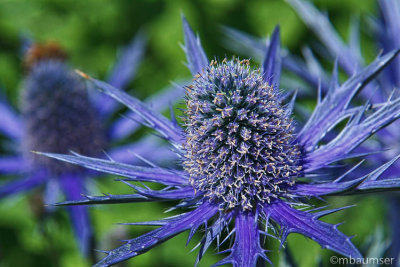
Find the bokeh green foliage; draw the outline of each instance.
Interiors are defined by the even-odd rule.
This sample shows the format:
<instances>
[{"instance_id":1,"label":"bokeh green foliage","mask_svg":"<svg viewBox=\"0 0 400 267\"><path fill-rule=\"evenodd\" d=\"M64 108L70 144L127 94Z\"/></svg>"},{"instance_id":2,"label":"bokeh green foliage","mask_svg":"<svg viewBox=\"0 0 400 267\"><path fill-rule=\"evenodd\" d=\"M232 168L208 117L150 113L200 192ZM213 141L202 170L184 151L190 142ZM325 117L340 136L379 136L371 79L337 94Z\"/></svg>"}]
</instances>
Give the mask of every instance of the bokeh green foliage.
<instances>
[{"instance_id":1,"label":"bokeh green foliage","mask_svg":"<svg viewBox=\"0 0 400 267\"><path fill-rule=\"evenodd\" d=\"M288 4L279 0L173 0L149 0L145 1L117 0L1 0L0 5L0 83L4 92L13 104L17 107L20 83L23 76L21 65L21 35L29 35L36 41L55 40L63 45L70 55L71 65L99 78L105 78L115 59L119 48L128 43L139 29L145 31L148 41L147 50L136 79L132 83L130 93L142 99L175 81L189 77L189 72L184 65L185 57L179 45L183 40L180 15L184 13L195 30L199 34L208 55L219 59L233 55L222 46L221 25L230 26L260 37L267 37L278 23L281 27L282 43L294 53L299 54L303 45L316 39L306 28ZM0 202L0 266L62 266L69 267L88 266L88 262L80 258L66 214L59 208L52 219L46 219L43 227L39 224L35 204L37 191L26 196L19 196ZM145 232L149 228L117 225L118 222L131 222L161 218L168 215L163 213L169 205L161 204L127 205L129 204L94 207L92 213L99 245L109 249L118 245L115 241L107 245L105 240L129 238ZM356 244L362 244L365 237L371 234L377 226L385 222L383 218L385 212L384 203L378 198L369 197L362 200L354 198L331 199L334 207L357 201L360 206L328 217L329 222L348 222L340 228L347 234L357 233ZM195 242L185 247L187 232L121 266L192 266L197 252L189 253ZM317 6L328 11L333 22L343 36L347 36L349 19L354 15L363 17L374 11L375 2L371 0L362 1L358 0L322 1L315 1ZM317 244L298 235L289 236L289 246L300 266L315 266L320 255L327 256L333 254L328 251L322 251ZM132 193L127 186L113 181L113 176L98 182L97 193ZM200 266L207 266L217 261L222 256L215 256L212 248ZM375 56L367 37L363 35L364 51L368 59ZM275 251L279 250L279 242L267 239L268 246ZM278 263L277 253L269 253L274 262Z\"/></svg>"}]
</instances>

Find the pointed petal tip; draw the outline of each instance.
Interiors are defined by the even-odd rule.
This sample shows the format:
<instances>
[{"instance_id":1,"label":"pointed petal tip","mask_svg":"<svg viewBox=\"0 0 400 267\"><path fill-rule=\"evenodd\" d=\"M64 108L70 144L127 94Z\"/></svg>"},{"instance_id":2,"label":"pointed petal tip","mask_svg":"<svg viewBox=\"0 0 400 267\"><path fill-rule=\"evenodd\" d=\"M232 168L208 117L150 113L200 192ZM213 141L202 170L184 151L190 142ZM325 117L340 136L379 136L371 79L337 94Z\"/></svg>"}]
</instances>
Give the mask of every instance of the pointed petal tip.
<instances>
[{"instance_id":1,"label":"pointed petal tip","mask_svg":"<svg viewBox=\"0 0 400 267\"><path fill-rule=\"evenodd\" d=\"M274 29L272 35L272 37L278 38L280 38L280 24L277 24ZM270 38L272 39L274 38Z\"/></svg>"},{"instance_id":2,"label":"pointed petal tip","mask_svg":"<svg viewBox=\"0 0 400 267\"><path fill-rule=\"evenodd\" d=\"M75 69L75 73L76 73L83 78L89 80L91 77L87 74L77 69Z\"/></svg>"},{"instance_id":3,"label":"pointed petal tip","mask_svg":"<svg viewBox=\"0 0 400 267\"><path fill-rule=\"evenodd\" d=\"M277 25L274 30L272 34L268 45L262 66L263 75L264 81L279 88L279 83L281 71L282 63L280 49L280 32L279 25Z\"/></svg>"},{"instance_id":4,"label":"pointed petal tip","mask_svg":"<svg viewBox=\"0 0 400 267\"><path fill-rule=\"evenodd\" d=\"M183 49L186 55L187 61L187 66L193 75L195 75L202 71L208 64L208 60L200 41L200 38L195 34L190 25L182 13L182 20L184 36L184 44Z\"/></svg>"},{"instance_id":5,"label":"pointed petal tip","mask_svg":"<svg viewBox=\"0 0 400 267\"><path fill-rule=\"evenodd\" d=\"M181 17L182 25L185 37L189 34L192 34L194 36L195 34L191 26L183 12L181 12Z\"/></svg>"},{"instance_id":6,"label":"pointed petal tip","mask_svg":"<svg viewBox=\"0 0 400 267\"><path fill-rule=\"evenodd\" d=\"M274 44L278 46L280 46L280 26L281 25L277 24L274 29L271 36L270 42L272 42L269 44Z\"/></svg>"},{"instance_id":7,"label":"pointed petal tip","mask_svg":"<svg viewBox=\"0 0 400 267\"><path fill-rule=\"evenodd\" d=\"M188 26L188 22L185 16L184 12L180 12L181 18L183 24L187 24Z\"/></svg>"}]
</instances>

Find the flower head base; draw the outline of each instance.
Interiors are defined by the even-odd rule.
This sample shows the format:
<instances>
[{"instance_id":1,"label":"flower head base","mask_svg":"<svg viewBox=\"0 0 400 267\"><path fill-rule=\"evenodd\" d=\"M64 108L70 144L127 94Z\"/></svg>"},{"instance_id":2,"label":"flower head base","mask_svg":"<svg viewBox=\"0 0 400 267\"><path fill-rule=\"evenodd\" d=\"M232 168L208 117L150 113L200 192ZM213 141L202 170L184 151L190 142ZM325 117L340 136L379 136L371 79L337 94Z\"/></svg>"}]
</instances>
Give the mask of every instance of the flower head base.
<instances>
[{"instance_id":1,"label":"flower head base","mask_svg":"<svg viewBox=\"0 0 400 267\"><path fill-rule=\"evenodd\" d=\"M57 162L32 154L31 151L50 151L66 153L70 150L93 155L99 154L105 142L101 125L96 116L95 111L90 103L83 85L59 57L53 55L61 55L61 52L55 52L54 46L47 47L49 51L43 46L40 53L40 57L34 60L32 54L28 53L27 60L32 63L30 72L25 81L21 104L22 113L25 124L24 150L27 157L35 168L39 166L48 168L53 172L57 173L76 170L76 166Z\"/></svg>"},{"instance_id":2,"label":"flower head base","mask_svg":"<svg viewBox=\"0 0 400 267\"><path fill-rule=\"evenodd\" d=\"M201 73L197 76L192 85L187 88L187 99L186 124L187 142L185 143L186 155L184 163L186 170L189 174L192 186L211 200L217 200L223 209L239 207L244 210L250 210L258 203L270 202L271 198L284 197L287 188L294 185L293 177L299 177L302 169L301 162L301 153L298 146L293 143L293 127L289 112L280 104L279 95L275 89L264 81L260 71L251 69L248 60L242 60L234 59L229 61L225 60L220 64L214 61Z\"/></svg>"}]
</instances>

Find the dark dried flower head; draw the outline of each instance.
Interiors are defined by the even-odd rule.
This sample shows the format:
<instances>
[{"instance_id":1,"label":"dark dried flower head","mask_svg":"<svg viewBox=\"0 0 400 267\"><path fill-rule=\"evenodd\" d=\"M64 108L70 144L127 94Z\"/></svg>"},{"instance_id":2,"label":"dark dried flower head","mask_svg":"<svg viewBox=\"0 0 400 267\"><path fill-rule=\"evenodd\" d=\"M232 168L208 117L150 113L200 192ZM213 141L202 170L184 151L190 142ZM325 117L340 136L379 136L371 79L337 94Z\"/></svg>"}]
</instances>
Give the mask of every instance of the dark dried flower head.
<instances>
[{"instance_id":1,"label":"dark dried flower head","mask_svg":"<svg viewBox=\"0 0 400 267\"><path fill-rule=\"evenodd\" d=\"M104 148L105 139L100 123L95 115L95 111L88 99L86 90L82 83L76 76L63 62L51 60L47 60L38 62L27 77L24 86L24 90L22 94L21 105L22 114L25 121L25 131L24 148L26 156L31 160L34 166L43 165L50 168L53 172L72 171L75 166L54 161L32 154L31 151L50 151L64 153L71 151L78 151L85 154L96 155Z\"/></svg>"},{"instance_id":2,"label":"dark dried flower head","mask_svg":"<svg viewBox=\"0 0 400 267\"><path fill-rule=\"evenodd\" d=\"M68 56L64 50L58 43L54 42L46 42L48 43L41 44L37 43L32 45L28 50L25 56L23 64L27 71L32 69L33 65L39 62L44 61L51 60L65 61Z\"/></svg>"},{"instance_id":3,"label":"dark dried flower head","mask_svg":"<svg viewBox=\"0 0 400 267\"><path fill-rule=\"evenodd\" d=\"M258 70L252 70L249 65L249 61L234 59L230 61L225 60L220 64L214 61L201 73L197 75L192 85L187 88L187 97L186 126L187 140L185 144L186 154L184 165L190 176L190 182L196 190L212 200L222 200L222 208L229 208L240 207L244 210L252 209L257 202L270 202L270 199L285 196L286 188L294 185L293 177L299 177L302 168L299 148L294 143L292 122L290 115L280 103L278 91L264 81L262 76Z\"/></svg>"},{"instance_id":4,"label":"dark dried flower head","mask_svg":"<svg viewBox=\"0 0 400 267\"><path fill-rule=\"evenodd\" d=\"M10 150L8 155L3 155L0 159L0 172L17 176L9 181L3 181L0 185L0 200L8 196L23 193L37 187L44 187L39 201L48 204L56 202L62 193L66 200L78 200L87 190L87 179L96 177L95 173L89 173L84 169L68 164L61 164L33 154L31 151L55 151L66 153L73 151L86 154L100 155L105 148L109 156L116 160L129 161L139 161L125 147L143 147L142 142L147 145L152 140L148 139L125 145L107 149L107 144L134 133L140 126L125 118L110 120L114 113L118 109L118 105L106 96L99 94L93 94L89 99L84 84L71 69L65 60L67 55L57 43L33 44L28 39L24 51L27 51L24 61L26 70L20 104L22 112L21 117L6 101L0 100L0 134L17 145ZM144 34L139 34L120 54L109 75L109 82L118 87L126 88L134 76L139 63L144 51ZM79 247L83 255L88 256L93 253L93 232L87 207L80 206L68 208L69 215ZM163 109L170 100L177 98L174 90L168 89L157 97L152 99L155 106ZM39 212L46 212L46 215L53 210L54 206L46 206ZM101 126L100 121L110 121L106 128ZM160 158L164 158L167 153L159 154ZM139 152L143 157L147 154ZM157 142L152 142L158 147Z\"/></svg>"}]
</instances>

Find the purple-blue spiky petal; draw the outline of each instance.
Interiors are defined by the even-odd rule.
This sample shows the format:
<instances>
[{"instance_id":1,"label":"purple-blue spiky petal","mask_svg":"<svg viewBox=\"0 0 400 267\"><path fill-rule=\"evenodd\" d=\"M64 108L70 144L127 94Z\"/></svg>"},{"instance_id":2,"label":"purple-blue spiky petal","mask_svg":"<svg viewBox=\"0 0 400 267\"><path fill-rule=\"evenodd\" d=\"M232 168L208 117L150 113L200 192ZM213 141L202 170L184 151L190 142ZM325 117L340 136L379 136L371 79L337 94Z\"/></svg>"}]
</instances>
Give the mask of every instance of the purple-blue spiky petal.
<instances>
[{"instance_id":1,"label":"purple-blue spiky petal","mask_svg":"<svg viewBox=\"0 0 400 267\"><path fill-rule=\"evenodd\" d=\"M19 174L27 172L28 168L28 165L26 161L23 157L19 156L8 156L4 157L0 157L0 173L9 174Z\"/></svg>"},{"instance_id":2,"label":"purple-blue spiky petal","mask_svg":"<svg viewBox=\"0 0 400 267\"><path fill-rule=\"evenodd\" d=\"M141 202L145 202L152 201L147 198L143 196L136 194L113 195L107 194L103 196L95 196L83 195L82 194L81 199L68 201L65 201L53 204L53 205L58 206L68 206L83 205L106 204L115 204L126 203Z\"/></svg>"},{"instance_id":3,"label":"purple-blue spiky petal","mask_svg":"<svg viewBox=\"0 0 400 267\"><path fill-rule=\"evenodd\" d=\"M235 29L223 26L223 32L227 39L225 42L228 47L237 52L245 55L249 57L259 59L263 59L266 50L269 46L265 46L265 41L254 37L248 34ZM282 67L292 72L300 77L315 88L320 85L323 91L327 91L328 86L327 82L307 69L307 67L303 61L296 57L288 53L285 49L281 54L282 60Z\"/></svg>"},{"instance_id":4,"label":"purple-blue spiky petal","mask_svg":"<svg viewBox=\"0 0 400 267\"><path fill-rule=\"evenodd\" d=\"M293 7L301 17L306 24L310 27L326 46L328 47L329 51L333 57L338 57L339 63L346 71L350 75L354 73L360 66L360 59L356 58L340 37L331 24L326 16L317 10L311 3L307 1L293 0L287 0Z\"/></svg>"},{"instance_id":5,"label":"purple-blue spiky petal","mask_svg":"<svg viewBox=\"0 0 400 267\"><path fill-rule=\"evenodd\" d=\"M153 247L163 242L184 231L194 228L196 229L202 225L211 218L218 212L218 207L207 202L205 202L194 210L169 220L167 224L159 228L134 239L128 240L125 244L118 248L108 252L108 255L95 265L96 267L110 266L127 259L141 254Z\"/></svg>"},{"instance_id":6,"label":"purple-blue spiky petal","mask_svg":"<svg viewBox=\"0 0 400 267\"><path fill-rule=\"evenodd\" d=\"M181 85L175 84L164 89L160 92L147 98L144 102L149 106L155 111L160 113L168 108L171 103L175 103L177 99L181 99L184 95L184 91ZM134 120L139 120L139 116L133 112L129 112L119 119L116 120L111 127L109 134L111 140L119 140L125 138L129 135L135 132L142 125Z\"/></svg>"},{"instance_id":7,"label":"purple-blue spiky petal","mask_svg":"<svg viewBox=\"0 0 400 267\"><path fill-rule=\"evenodd\" d=\"M110 72L108 77L107 82L113 86L119 88L126 90L129 83L133 80L136 75L139 64L141 61L145 51L145 47L146 39L143 32L139 32L133 39L130 44L124 48L118 56L116 62ZM106 117L110 115L116 110L117 106L117 102L113 101L109 96L99 94L95 96L95 102L97 109L101 115Z\"/></svg>"},{"instance_id":8,"label":"purple-blue spiky petal","mask_svg":"<svg viewBox=\"0 0 400 267\"><path fill-rule=\"evenodd\" d=\"M368 174L364 180L360 185L355 188L356 192L355 193L359 192L363 193L368 192L374 192L394 190L398 190L400 186L400 178L392 178L394 177L386 178L381 178L382 174L392 166L400 157L400 154L389 161L383 164Z\"/></svg>"},{"instance_id":9,"label":"purple-blue spiky petal","mask_svg":"<svg viewBox=\"0 0 400 267\"><path fill-rule=\"evenodd\" d=\"M353 17L351 20L350 24L349 39L349 48L351 52L357 58L362 62L362 58L360 42L360 21L359 17ZM389 49L391 50L395 49L393 48L394 49Z\"/></svg>"},{"instance_id":10,"label":"purple-blue spiky petal","mask_svg":"<svg viewBox=\"0 0 400 267\"><path fill-rule=\"evenodd\" d=\"M110 150L107 154L113 161L124 163L134 164L143 164L142 160L135 155L137 155L151 162L158 163L169 160L177 159L177 153L173 152L171 146L166 145L161 142L160 138L150 135L136 142L114 148ZM155 150L158 153L154 153Z\"/></svg>"},{"instance_id":11,"label":"purple-blue spiky petal","mask_svg":"<svg viewBox=\"0 0 400 267\"><path fill-rule=\"evenodd\" d=\"M392 51L378 58L367 67L352 77L339 87L334 88L330 88L327 94L321 102L316 107L311 117L298 135L298 141L308 150L312 150L326 133L330 128L334 126L338 119L346 109L353 96L397 56L399 50Z\"/></svg>"},{"instance_id":12,"label":"purple-blue spiky petal","mask_svg":"<svg viewBox=\"0 0 400 267\"><path fill-rule=\"evenodd\" d=\"M211 227L207 228L205 235L198 245L199 247L199 252L196 259L195 266L197 266L203 256L209 247L216 238L218 242L217 246L219 246L219 239L220 235L230 222L232 217L232 213L228 213L226 214L220 214L220 217L213 223Z\"/></svg>"},{"instance_id":13,"label":"purple-blue spiky petal","mask_svg":"<svg viewBox=\"0 0 400 267\"><path fill-rule=\"evenodd\" d=\"M308 170L314 170L323 167L344 157L365 140L379 130L400 117L400 98L392 101L389 101L383 105L373 113L364 119L362 119L364 112L363 108L356 114L334 139L327 144L311 152L307 157L307 163L305 167Z\"/></svg>"},{"instance_id":14,"label":"purple-blue spiky petal","mask_svg":"<svg viewBox=\"0 0 400 267\"><path fill-rule=\"evenodd\" d=\"M384 178L386 179L382 179L374 181L366 181L356 188L358 190L354 193L361 192L359 193L374 192L381 192L394 191L398 191L400 188L400 178Z\"/></svg>"},{"instance_id":15,"label":"purple-blue spiky petal","mask_svg":"<svg viewBox=\"0 0 400 267\"><path fill-rule=\"evenodd\" d=\"M24 178L21 178L17 180L3 184L0 185L0 198L3 198L7 196L25 192L41 185L47 182L49 176L42 172L38 171Z\"/></svg>"},{"instance_id":16,"label":"purple-blue spiky petal","mask_svg":"<svg viewBox=\"0 0 400 267\"><path fill-rule=\"evenodd\" d=\"M192 186L186 186L178 189L166 190L155 190L147 189L133 185L131 185L137 192L140 195L150 199L154 199L159 201L168 200L178 200L191 199L195 197L195 192Z\"/></svg>"},{"instance_id":17,"label":"purple-blue spiky petal","mask_svg":"<svg viewBox=\"0 0 400 267\"><path fill-rule=\"evenodd\" d=\"M83 255L89 255L89 254L93 248L93 233L91 224L89 216L88 207L80 206L75 206L73 207L68 207L67 210L71 219L72 225L76 236L78 241L79 247ZM81 198L81 194L85 192L85 188L84 184L85 180L80 176L66 174L60 177L59 176L59 180L60 186L65 195L67 200L70 201L76 200Z\"/></svg>"},{"instance_id":18,"label":"purple-blue spiky petal","mask_svg":"<svg viewBox=\"0 0 400 267\"><path fill-rule=\"evenodd\" d=\"M389 51L400 47L400 39L399 35L400 29L400 5L399 1L393 0L386 0L384 1L380 0L379 4L381 11L381 17L382 25L377 34L384 51ZM394 85L397 87L400 87L400 58L396 58L391 65L388 66L388 70L384 74L386 82L384 85L390 87ZM390 90L393 88L385 88Z\"/></svg>"},{"instance_id":19,"label":"purple-blue spiky petal","mask_svg":"<svg viewBox=\"0 0 400 267\"><path fill-rule=\"evenodd\" d=\"M307 46L304 46L302 50L303 58L304 56L306 66L307 68L307 72L312 73L316 77L317 77L319 83L323 81L327 82L329 79L325 73L324 69L316 57L311 49ZM320 85L318 84L317 84L313 86L316 88Z\"/></svg>"},{"instance_id":20,"label":"purple-blue spiky petal","mask_svg":"<svg viewBox=\"0 0 400 267\"><path fill-rule=\"evenodd\" d=\"M385 178L379 179L380 176L400 157L400 155L380 166L368 174L358 178L354 178L345 180L347 175L349 174L363 162L361 162L343 175L331 182L326 182L314 184L309 183L307 184L297 184L290 190L295 194L301 196L307 196L342 195L371 192L375 192L393 190L398 190L400 185L400 178Z\"/></svg>"},{"instance_id":21,"label":"purple-blue spiky petal","mask_svg":"<svg viewBox=\"0 0 400 267\"><path fill-rule=\"evenodd\" d=\"M281 70L281 66L280 43L280 30L279 26L276 26L272 34L270 42L268 46L267 51L262 67L263 77L264 81L278 90L279 86Z\"/></svg>"},{"instance_id":22,"label":"purple-blue spiky petal","mask_svg":"<svg viewBox=\"0 0 400 267\"><path fill-rule=\"evenodd\" d=\"M154 182L169 185L179 185L188 183L187 177L181 175L176 171L172 171L160 168L153 168L131 165L116 162L108 160L105 160L82 156L77 154L73 155L67 155L48 153L41 153L37 152L38 154L53 158L74 164L80 165L87 168L111 174L118 175L130 178L133 181L141 181Z\"/></svg>"},{"instance_id":23,"label":"purple-blue spiky petal","mask_svg":"<svg viewBox=\"0 0 400 267\"><path fill-rule=\"evenodd\" d=\"M117 88L125 89L130 81L135 77L138 69L139 64L144 56L145 50L146 38L144 32L139 32L125 48L123 48L114 65L107 80L109 84Z\"/></svg>"},{"instance_id":24,"label":"purple-blue spiky petal","mask_svg":"<svg viewBox=\"0 0 400 267\"><path fill-rule=\"evenodd\" d=\"M54 203L58 202L61 192L60 185L58 179L54 177L50 177L45 185L45 190L44 194L43 199L44 204L46 205L45 208L47 212L51 212L55 210L55 206L51 205Z\"/></svg>"},{"instance_id":25,"label":"purple-blue spiky petal","mask_svg":"<svg viewBox=\"0 0 400 267\"><path fill-rule=\"evenodd\" d=\"M351 180L352 181L338 182L334 181L334 182L323 183L313 184L306 183L302 184L300 183L295 185L290 191L299 196L320 196L333 194L342 193L350 190L358 185L363 181L364 177L359 178Z\"/></svg>"},{"instance_id":26,"label":"purple-blue spiky petal","mask_svg":"<svg viewBox=\"0 0 400 267\"><path fill-rule=\"evenodd\" d=\"M345 235L336 228L338 227L318 220L318 213L315 215L311 213L294 209L279 199L270 205L264 205L264 212L269 215L271 219L278 223L281 227L282 235L282 242L284 242L288 234L293 233L298 233L308 237L317 242L324 248L330 249L343 255L354 258L363 258L360 253L352 243L349 237Z\"/></svg>"},{"instance_id":27,"label":"purple-blue spiky petal","mask_svg":"<svg viewBox=\"0 0 400 267\"><path fill-rule=\"evenodd\" d=\"M400 37L398 34L400 30L400 4L398 1L394 0L379 0L379 5L382 12L382 18L384 21L386 28L385 35L388 40L392 45L393 46L389 49L395 49L399 47L400 45Z\"/></svg>"},{"instance_id":28,"label":"purple-blue spiky petal","mask_svg":"<svg viewBox=\"0 0 400 267\"><path fill-rule=\"evenodd\" d=\"M239 212L235 218L235 240L233 246L227 251L230 251L230 255L215 265L213 266L220 266L226 264L231 264L235 267L240 267L244 266L249 267L255 267L259 258L263 259L270 262L261 246L260 241L260 236L258 224L258 216L250 212Z\"/></svg>"},{"instance_id":29,"label":"purple-blue spiky petal","mask_svg":"<svg viewBox=\"0 0 400 267\"><path fill-rule=\"evenodd\" d=\"M226 26L221 26L222 32L226 38L223 41L224 45L236 52L238 55L240 54L250 58L255 58L256 60L261 59L265 56L266 46L265 40L260 39L262 38L257 38L245 32Z\"/></svg>"},{"instance_id":30,"label":"purple-blue spiky petal","mask_svg":"<svg viewBox=\"0 0 400 267\"><path fill-rule=\"evenodd\" d=\"M316 220L323 217L334 213L339 211L354 207L356 205L352 205L350 206L346 206L333 209L327 210L320 210L326 207L317 208L321 211L313 212L312 214Z\"/></svg>"},{"instance_id":31,"label":"purple-blue spiky petal","mask_svg":"<svg viewBox=\"0 0 400 267\"><path fill-rule=\"evenodd\" d=\"M23 132L22 121L21 119L15 112L6 102L2 101L0 101L0 131L1 133L6 135L11 138L18 140L22 137Z\"/></svg>"},{"instance_id":32,"label":"purple-blue spiky petal","mask_svg":"<svg viewBox=\"0 0 400 267\"><path fill-rule=\"evenodd\" d=\"M144 120L149 125L146 125L150 127L162 134L169 141L178 145L182 144L183 140L182 141L183 136L182 131L179 127L173 124L172 122L162 115L154 111L150 108L144 103L139 100L120 90L104 82L95 79L90 77L83 73L78 72L81 76L87 79L93 83L96 88L112 97L118 101L125 105Z\"/></svg>"},{"instance_id":33,"label":"purple-blue spiky petal","mask_svg":"<svg viewBox=\"0 0 400 267\"><path fill-rule=\"evenodd\" d=\"M192 74L194 76L201 72L205 68L208 66L208 60L206 55L201 45L199 37L196 37L191 28L185 17L182 14L182 19L185 43L183 48L185 52L187 58L188 64L187 62L188 67Z\"/></svg>"}]
</instances>

